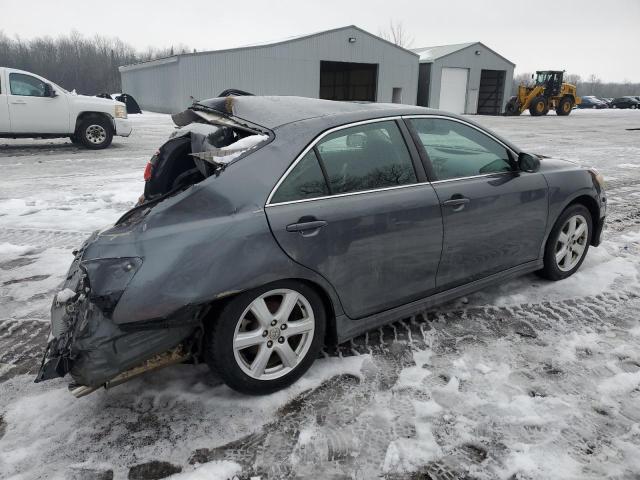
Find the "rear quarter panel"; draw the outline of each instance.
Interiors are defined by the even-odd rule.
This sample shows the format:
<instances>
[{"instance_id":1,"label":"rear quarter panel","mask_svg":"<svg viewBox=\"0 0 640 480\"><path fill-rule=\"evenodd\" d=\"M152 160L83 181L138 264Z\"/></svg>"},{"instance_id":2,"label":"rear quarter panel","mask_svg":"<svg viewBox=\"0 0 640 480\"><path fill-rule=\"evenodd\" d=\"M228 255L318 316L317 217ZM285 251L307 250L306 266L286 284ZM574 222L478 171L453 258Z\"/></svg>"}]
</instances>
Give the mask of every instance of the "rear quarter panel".
<instances>
[{"instance_id":1,"label":"rear quarter panel","mask_svg":"<svg viewBox=\"0 0 640 480\"><path fill-rule=\"evenodd\" d=\"M321 276L291 260L281 249L272 235L264 209L267 196L294 157L285 143L275 141L229 167L217 177L212 177L159 204L138 224L128 228L115 227L102 233L94 243L87 248L84 259L134 256L143 258L143 263L123 294L113 314L115 323L120 324L168 317L182 306L201 304L277 280L295 278L307 280L319 285L330 296L336 315L342 314L342 310L334 290Z\"/></svg>"}]
</instances>

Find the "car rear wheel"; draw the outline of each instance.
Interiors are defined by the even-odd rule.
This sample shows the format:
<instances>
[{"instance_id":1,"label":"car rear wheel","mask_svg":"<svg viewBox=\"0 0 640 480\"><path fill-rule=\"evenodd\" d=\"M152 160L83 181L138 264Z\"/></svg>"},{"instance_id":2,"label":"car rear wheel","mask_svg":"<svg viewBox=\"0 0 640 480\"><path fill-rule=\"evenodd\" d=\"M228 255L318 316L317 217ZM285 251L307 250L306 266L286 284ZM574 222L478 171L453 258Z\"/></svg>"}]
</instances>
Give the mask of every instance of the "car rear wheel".
<instances>
[{"instance_id":1,"label":"car rear wheel","mask_svg":"<svg viewBox=\"0 0 640 480\"><path fill-rule=\"evenodd\" d=\"M538 273L545 278L552 280L559 280L569 277L578 270L585 258L589 248L593 231L591 214L585 206L576 204L567 208L560 216L556 222L550 234L545 247L544 268Z\"/></svg>"},{"instance_id":2,"label":"car rear wheel","mask_svg":"<svg viewBox=\"0 0 640 480\"><path fill-rule=\"evenodd\" d=\"M206 334L204 354L205 359L210 368L221 377L228 386L242 393L258 395L272 393L293 383L305 373L317 357L323 344L326 319L322 301L315 291L303 283L295 281L280 281L241 294L231 299L221 310L217 319Z\"/></svg>"},{"instance_id":3,"label":"car rear wheel","mask_svg":"<svg viewBox=\"0 0 640 480\"><path fill-rule=\"evenodd\" d=\"M110 121L107 118L99 116L89 116L81 121L76 131L75 135L86 148L91 149L102 149L106 148L111 144L113 137L113 128Z\"/></svg>"}]
</instances>

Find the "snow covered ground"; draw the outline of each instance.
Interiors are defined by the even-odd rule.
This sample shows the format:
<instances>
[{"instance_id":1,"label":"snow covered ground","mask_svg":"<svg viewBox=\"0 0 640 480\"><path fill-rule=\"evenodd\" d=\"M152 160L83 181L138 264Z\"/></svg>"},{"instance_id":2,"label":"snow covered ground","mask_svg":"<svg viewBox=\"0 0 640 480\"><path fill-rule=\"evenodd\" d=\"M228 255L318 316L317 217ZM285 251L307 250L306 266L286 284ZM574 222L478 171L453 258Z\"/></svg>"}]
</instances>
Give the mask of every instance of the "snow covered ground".
<instances>
[{"instance_id":1,"label":"snow covered ground","mask_svg":"<svg viewBox=\"0 0 640 480\"><path fill-rule=\"evenodd\" d=\"M257 399L236 394L209 375L206 367L176 366L110 390L75 399L67 392L65 380L32 384L47 334L49 304L72 258L70 252L89 232L113 221L133 204L143 189L142 173L145 163L173 128L169 116L149 113L132 117L135 133L128 139L116 137L112 148L96 152L81 149L64 140L0 140L0 478L79 478L83 479L156 478L174 473L175 479L258 478L289 478L560 479L638 479L640 470L640 111L580 110L567 117L472 117L530 151L596 165L608 180L609 225L603 246L591 250L579 273L566 281L551 284L531 275L492 288L378 330L326 354L301 381L284 391Z\"/></svg>"}]
</instances>

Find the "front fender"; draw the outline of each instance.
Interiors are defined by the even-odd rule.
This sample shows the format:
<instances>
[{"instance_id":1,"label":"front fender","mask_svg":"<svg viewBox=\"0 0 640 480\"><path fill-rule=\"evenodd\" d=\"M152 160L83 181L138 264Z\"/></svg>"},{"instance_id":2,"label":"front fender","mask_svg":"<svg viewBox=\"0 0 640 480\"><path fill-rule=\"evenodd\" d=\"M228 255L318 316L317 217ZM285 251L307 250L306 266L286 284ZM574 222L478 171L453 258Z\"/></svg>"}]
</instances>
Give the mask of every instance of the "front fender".
<instances>
[{"instance_id":1,"label":"front fender","mask_svg":"<svg viewBox=\"0 0 640 480\"><path fill-rule=\"evenodd\" d=\"M572 166L573 168L560 169L549 172L543 172L549 187L549 212L547 226L544 239L541 248L540 256L543 257L547 240L558 218L565 209L581 197L589 197L597 209L597 214L593 219L594 227L599 224L601 218L604 214L604 207L603 200L593 183L590 173L585 169ZM547 161L543 159L543 163Z\"/></svg>"}]
</instances>

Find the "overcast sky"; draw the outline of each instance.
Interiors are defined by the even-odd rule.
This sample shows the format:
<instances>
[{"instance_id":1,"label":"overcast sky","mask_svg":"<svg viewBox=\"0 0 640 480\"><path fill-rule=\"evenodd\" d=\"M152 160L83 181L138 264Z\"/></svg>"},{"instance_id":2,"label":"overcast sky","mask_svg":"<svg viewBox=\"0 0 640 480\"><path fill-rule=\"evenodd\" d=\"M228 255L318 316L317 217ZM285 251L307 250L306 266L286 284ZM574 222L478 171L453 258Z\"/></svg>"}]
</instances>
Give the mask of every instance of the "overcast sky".
<instances>
[{"instance_id":1,"label":"overcast sky","mask_svg":"<svg viewBox=\"0 0 640 480\"><path fill-rule=\"evenodd\" d=\"M25 39L43 35L58 36L74 29L86 35L98 34L119 37L140 49L183 44L199 50L221 49L274 40L354 24L374 34L387 27L390 20L401 23L413 39L411 48L474 41L481 41L516 64L516 73L545 69L562 69L587 77L593 73L605 81L640 81L640 0L565 0L540 3L514 0L441 0L437 1L379 0L354 1L342 0L307 1L301 0L264 1L246 0L233 1L197 0L109 0L95 3L84 0L62 0L35 2L20 0L0 0L0 29L9 36L18 35Z\"/></svg>"}]
</instances>

